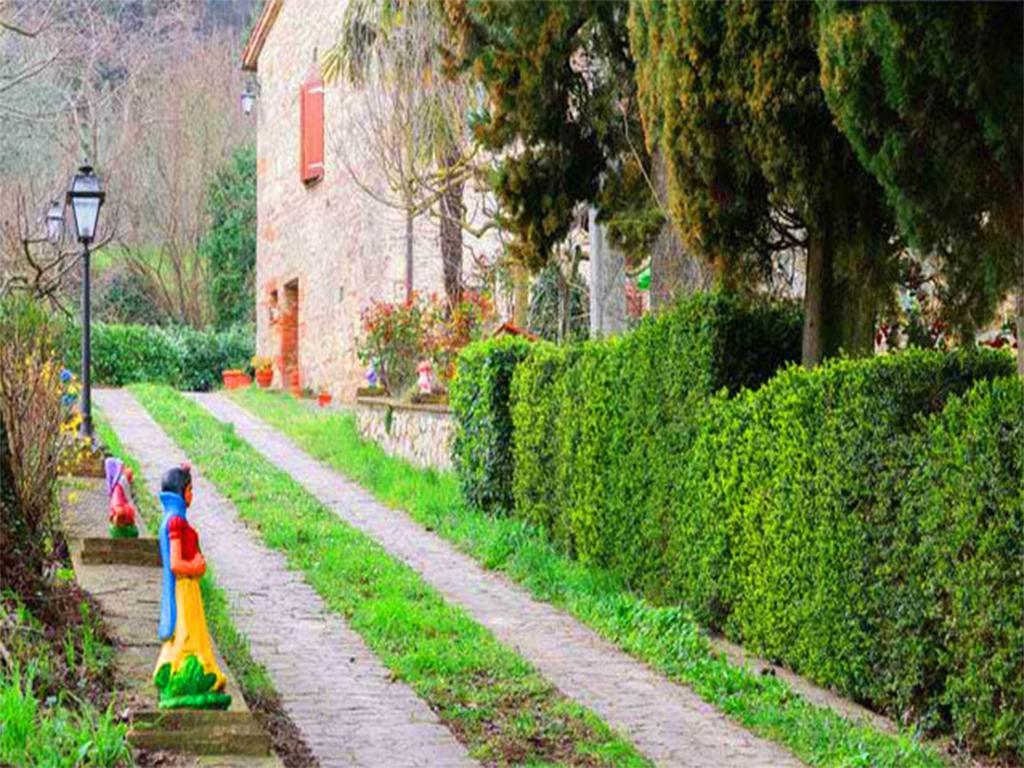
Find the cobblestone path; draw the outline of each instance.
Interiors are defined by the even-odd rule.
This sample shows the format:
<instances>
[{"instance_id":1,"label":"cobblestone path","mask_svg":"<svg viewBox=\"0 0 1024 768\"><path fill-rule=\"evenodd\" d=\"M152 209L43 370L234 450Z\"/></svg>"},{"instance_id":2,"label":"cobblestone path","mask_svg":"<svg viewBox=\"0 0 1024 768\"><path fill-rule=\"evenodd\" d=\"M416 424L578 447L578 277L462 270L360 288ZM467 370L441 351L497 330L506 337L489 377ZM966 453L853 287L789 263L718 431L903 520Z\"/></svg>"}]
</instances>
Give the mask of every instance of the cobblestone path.
<instances>
[{"instance_id":1,"label":"cobblestone path","mask_svg":"<svg viewBox=\"0 0 1024 768\"><path fill-rule=\"evenodd\" d=\"M668 680L604 640L563 611L536 600L501 575L487 570L438 536L426 530L403 513L379 503L367 491L308 455L279 433L225 397L213 394L192 396L218 419L233 423L237 434L298 482L343 519L378 541L388 552L414 568L451 603L462 606L475 620L492 631L501 642L516 650L567 696L592 710L657 764L697 768L801 765L786 749L755 736L698 697L691 689Z\"/></svg>"},{"instance_id":2,"label":"cobblestone path","mask_svg":"<svg viewBox=\"0 0 1024 768\"><path fill-rule=\"evenodd\" d=\"M288 569L283 556L264 547L238 517L234 507L198 474L195 481L196 508L195 525L200 532L204 554L213 565L217 581L227 594L236 626L249 639L253 658L265 666L282 698L283 706L300 730L322 766L407 766L456 767L477 765L424 702L405 685L392 681L386 668L337 614L331 612L298 574ZM129 452L139 460L148 490L157 493L162 472L187 458L127 391L101 390L94 394L97 403Z\"/></svg>"}]
</instances>

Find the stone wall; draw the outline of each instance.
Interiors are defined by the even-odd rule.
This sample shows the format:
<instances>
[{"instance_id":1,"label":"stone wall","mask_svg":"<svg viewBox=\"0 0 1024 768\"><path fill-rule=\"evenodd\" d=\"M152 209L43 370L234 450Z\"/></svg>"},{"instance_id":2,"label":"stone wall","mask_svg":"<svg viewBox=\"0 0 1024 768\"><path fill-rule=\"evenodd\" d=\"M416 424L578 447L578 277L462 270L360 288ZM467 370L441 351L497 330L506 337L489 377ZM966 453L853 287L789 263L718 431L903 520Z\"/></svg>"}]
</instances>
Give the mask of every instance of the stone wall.
<instances>
[{"instance_id":1,"label":"stone wall","mask_svg":"<svg viewBox=\"0 0 1024 768\"><path fill-rule=\"evenodd\" d=\"M434 405L418 405L395 401L385 398L366 398L360 397L352 409L361 435L378 443L389 455L401 457L419 466L445 470L451 469L450 446L454 428L454 422L451 412L446 406Z\"/></svg>"}]
</instances>

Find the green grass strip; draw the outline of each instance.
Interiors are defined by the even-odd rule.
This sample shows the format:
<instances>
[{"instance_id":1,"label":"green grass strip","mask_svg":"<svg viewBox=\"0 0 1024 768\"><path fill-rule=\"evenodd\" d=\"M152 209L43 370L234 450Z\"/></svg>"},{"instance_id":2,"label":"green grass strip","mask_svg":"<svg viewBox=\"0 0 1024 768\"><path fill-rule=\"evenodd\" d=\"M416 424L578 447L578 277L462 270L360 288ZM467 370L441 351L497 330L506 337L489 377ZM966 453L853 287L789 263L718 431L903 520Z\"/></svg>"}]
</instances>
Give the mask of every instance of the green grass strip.
<instances>
[{"instance_id":1,"label":"green grass strip","mask_svg":"<svg viewBox=\"0 0 1024 768\"><path fill-rule=\"evenodd\" d=\"M786 746L804 762L816 766L934 767L947 764L943 757L912 733L889 734L806 701L780 680L731 663L713 650L690 615L679 607L656 607L629 590L615 574L571 560L553 546L542 532L517 519L490 517L464 502L454 473L417 468L400 459L388 456L377 444L360 439L351 414L314 411L290 397L253 388L231 392L232 399L280 431L314 457L334 467L388 505L406 510L411 517L480 561L487 568L502 571L537 598L560 607L632 655L644 661L668 677L691 686L700 696L759 735Z\"/></svg>"},{"instance_id":2,"label":"green grass strip","mask_svg":"<svg viewBox=\"0 0 1024 768\"><path fill-rule=\"evenodd\" d=\"M206 619L216 645L234 674L244 697L251 707L258 708L261 704L279 701L279 697L265 668L253 659L247 638L237 629L229 613L226 593L217 585L213 565L207 562L207 570L200 582ZM97 435L110 452L132 469L136 481L133 485L134 497L138 511L150 535L155 536L161 522L162 515L155 496L145 487L141 467L136 458L125 449L118 436L100 412L94 415Z\"/></svg>"},{"instance_id":3,"label":"green grass strip","mask_svg":"<svg viewBox=\"0 0 1024 768\"><path fill-rule=\"evenodd\" d=\"M409 684L434 710L477 759L492 765L586 765L645 766L650 764L595 715L562 695L523 659L505 647L461 609L449 605L410 568L389 556L378 544L324 507L286 473L274 467L229 427L169 388L142 385L131 388L151 415L185 451L200 471L235 505L241 517L257 529L267 545L284 553L290 566L302 572L329 607L342 615L397 678ZM201 526L203 499L194 502Z\"/></svg>"}]
</instances>

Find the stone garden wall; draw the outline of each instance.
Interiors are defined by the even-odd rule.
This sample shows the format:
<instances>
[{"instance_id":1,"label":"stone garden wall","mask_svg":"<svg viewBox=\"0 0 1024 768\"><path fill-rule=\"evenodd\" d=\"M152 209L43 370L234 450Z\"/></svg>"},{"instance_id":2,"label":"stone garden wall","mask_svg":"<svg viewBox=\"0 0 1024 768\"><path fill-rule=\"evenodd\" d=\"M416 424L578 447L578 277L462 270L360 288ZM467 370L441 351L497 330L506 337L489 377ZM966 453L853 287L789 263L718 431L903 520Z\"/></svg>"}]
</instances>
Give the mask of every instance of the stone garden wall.
<instances>
[{"instance_id":1,"label":"stone garden wall","mask_svg":"<svg viewBox=\"0 0 1024 768\"><path fill-rule=\"evenodd\" d=\"M373 439L390 455L401 457L419 466L446 470L451 469L450 447L454 424L450 411L446 405L412 404L384 398L372 398L360 397L353 408L359 432L364 438Z\"/></svg>"}]
</instances>

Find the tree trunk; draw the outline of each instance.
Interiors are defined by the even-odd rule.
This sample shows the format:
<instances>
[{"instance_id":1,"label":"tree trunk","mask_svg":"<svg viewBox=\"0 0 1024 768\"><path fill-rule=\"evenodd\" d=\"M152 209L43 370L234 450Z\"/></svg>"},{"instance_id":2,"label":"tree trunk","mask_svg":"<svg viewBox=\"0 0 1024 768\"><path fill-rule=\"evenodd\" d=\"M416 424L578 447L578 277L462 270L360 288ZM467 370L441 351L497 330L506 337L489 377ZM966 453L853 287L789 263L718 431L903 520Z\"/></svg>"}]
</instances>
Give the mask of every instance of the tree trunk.
<instances>
[{"instance_id":1,"label":"tree trunk","mask_svg":"<svg viewBox=\"0 0 1024 768\"><path fill-rule=\"evenodd\" d=\"M411 210L406 210L405 263L405 287L406 301L411 303L413 296L413 249L414 227L414 218Z\"/></svg>"},{"instance_id":2,"label":"tree trunk","mask_svg":"<svg viewBox=\"0 0 1024 768\"><path fill-rule=\"evenodd\" d=\"M1021 282L1016 297L1016 327L1017 349L1017 368L1019 376L1024 380L1024 274L1021 274Z\"/></svg>"},{"instance_id":3,"label":"tree trunk","mask_svg":"<svg viewBox=\"0 0 1024 768\"><path fill-rule=\"evenodd\" d=\"M871 249L874 243L858 243L851 237L845 245L850 251L841 252L829 226L824 231L809 237L805 274L804 319L802 342L802 364L809 369L841 351L853 357L871 356L874 350L877 289L872 270L877 266L872 259L882 258ZM836 263L841 257L844 268L840 269Z\"/></svg>"},{"instance_id":4,"label":"tree trunk","mask_svg":"<svg viewBox=\"0 0 1024 768\"><path fill-rule=\"evenodd\" d=\"M826 254L826 238L814 236L809 238L806 258L801 360L804 367L809 369L813 368L821 362L824 356L823 326L825 321L824 312L824 303L826 287L830 281L826 268L826 261L831 256Z\"/></svg>"},{"instance_id":5,"label":"tree trunk","mask_svg":"<svg viewBox=\"0 0 1024 768\"><path fill-rule=\"evenodd\" d=\"M512 274L514 290L513 299L513 324L520 328L526 328L528 321L529 289L529 274L525 266L515 263L512 267Z\"/></svg>"},{"instance_id":6,"label":"tree trunk","mask_svg":"<svg viewBox=\"0 0 1024 768\"><path fill-rule=\"evenodd\" d=\"M459 303L462 297L462 281L463 239L462 219L463 215L463 183L459 182L448 187L440 199L441 218L440 225L440 242L442 255L444 287L449 306L453 306ZM456 160L449 157L446 161L450 165Z\"/></svg>"}]
</instances>

